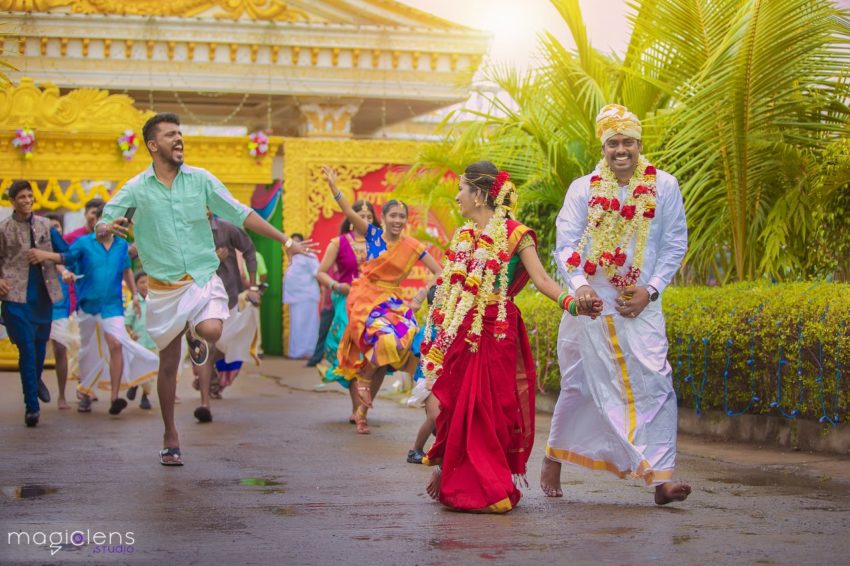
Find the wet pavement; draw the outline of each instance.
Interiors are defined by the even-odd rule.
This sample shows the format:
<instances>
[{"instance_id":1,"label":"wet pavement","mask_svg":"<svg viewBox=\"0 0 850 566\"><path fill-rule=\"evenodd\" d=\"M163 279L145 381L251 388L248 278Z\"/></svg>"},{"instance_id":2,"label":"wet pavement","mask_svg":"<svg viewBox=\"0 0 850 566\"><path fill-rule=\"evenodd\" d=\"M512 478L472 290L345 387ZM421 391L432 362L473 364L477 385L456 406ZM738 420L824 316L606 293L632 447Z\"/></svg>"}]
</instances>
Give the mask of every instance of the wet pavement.
<instances>
[{"instance_id":1,"label":"wet pavement","mask_svg":"<svg viewBox=\"0 0 850 566\"><path fill-rule=\"evenodd\" d=\"M571 563L642 564L657 561L673 564L789 564L846 563L850 549L850 459L681 438L678 475L695 489L687 502L661 508L652 504L652 489L631 481L564 468L564 499L546 499L536 485L549 419L539 415L537 440L529 474L530 486L518 508L505 516L470 515L446 511L424 494L430 469L404 462L424 413L402 407L386 382L387 393L370 415L371 436L357 436L348 421L350 400L336 385L315 391L316 373L297 362L268 359L259 370L248 370L213 408L214 422L200 425L192 417L197 396L184 376L178 387L183 401L177 409L185 467L164 469L157 461L162 431L158 409L143 411L134 403L118 417L108 416L105 392L90 414L56 410L55 402L42 410L42 423L35 429L24 428L18 375L0 372L4 394L0 402L0 563L135 563L170 562L188 564L492 564ZM55 377L48 371L44 377L55 396Z\"/></svg>"}]
</instances>

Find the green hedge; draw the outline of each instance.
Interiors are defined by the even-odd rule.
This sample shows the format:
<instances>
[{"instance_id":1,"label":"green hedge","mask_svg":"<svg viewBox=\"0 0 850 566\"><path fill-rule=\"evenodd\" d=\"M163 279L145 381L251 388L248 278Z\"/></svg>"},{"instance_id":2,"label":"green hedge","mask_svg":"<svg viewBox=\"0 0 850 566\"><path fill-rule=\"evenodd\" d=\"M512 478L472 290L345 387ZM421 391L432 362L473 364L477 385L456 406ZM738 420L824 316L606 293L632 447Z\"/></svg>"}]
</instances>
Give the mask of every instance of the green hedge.
<instances>
[{"instance_id":1,"label":"green hedge","mask_svg":"<svg viewBox=\"0 0 850 566\"><path fill-rule=\"evenodd\" d=\"M790 419L800 417L832 424L848 421L848 404L850 400L850 285L837 283L746 284L717 287L671 287L664 293L663 302L670 344L669 359L674 371L674 384L681 404L694 410L718 409L732 416L745 413L781 415ZM527 290L516 300L525 318L543 387L557 391L560 378L557 365L556 340L560 314L556 306L534 290Z\"/></svg>"}]
</instances>

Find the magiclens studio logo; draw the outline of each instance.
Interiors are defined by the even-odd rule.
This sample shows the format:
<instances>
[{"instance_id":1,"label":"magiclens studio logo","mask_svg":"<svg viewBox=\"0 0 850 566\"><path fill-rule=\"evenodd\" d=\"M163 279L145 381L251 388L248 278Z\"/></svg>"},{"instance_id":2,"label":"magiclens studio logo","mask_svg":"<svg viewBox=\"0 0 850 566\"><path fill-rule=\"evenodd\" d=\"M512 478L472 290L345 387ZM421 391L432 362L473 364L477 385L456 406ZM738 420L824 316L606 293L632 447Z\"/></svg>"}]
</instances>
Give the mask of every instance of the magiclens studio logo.
<instances>
[{"instance_id":1,"label":"magiclens studio logo","mask_svg":"<svg viewBox=\"0 0 850 566\"><path fill-rule=\"evenodd\" d=\"M52 556L61 550L77 550L85 546L91 546L94 554L130 554L134 553L135 536L132 531L122 532L111 532L93 531L89 529L72 531L67 529L63 531L9 531L7 538L7 545L32 545L49 548Z\"/></svg>"}]
</instances>

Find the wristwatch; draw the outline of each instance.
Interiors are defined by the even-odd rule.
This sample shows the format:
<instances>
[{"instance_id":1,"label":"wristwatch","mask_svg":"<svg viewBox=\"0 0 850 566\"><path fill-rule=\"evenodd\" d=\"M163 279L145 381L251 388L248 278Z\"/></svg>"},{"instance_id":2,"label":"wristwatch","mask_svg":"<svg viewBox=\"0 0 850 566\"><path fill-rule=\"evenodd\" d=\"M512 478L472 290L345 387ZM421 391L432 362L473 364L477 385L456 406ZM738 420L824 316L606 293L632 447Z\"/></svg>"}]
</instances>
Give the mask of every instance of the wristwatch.
<instances>
[{"instance_id":1,"label":"wristwatch","mask_svg":"<svg viewBox=\"0 0 850 566\"><path fill-rule=\"evenodd\" d=\"M649 293L649 300L652 302L656 302L659 297L659 293L656 288L650 285L647 285L646 288Z\"/></svg>"}]
</instances>

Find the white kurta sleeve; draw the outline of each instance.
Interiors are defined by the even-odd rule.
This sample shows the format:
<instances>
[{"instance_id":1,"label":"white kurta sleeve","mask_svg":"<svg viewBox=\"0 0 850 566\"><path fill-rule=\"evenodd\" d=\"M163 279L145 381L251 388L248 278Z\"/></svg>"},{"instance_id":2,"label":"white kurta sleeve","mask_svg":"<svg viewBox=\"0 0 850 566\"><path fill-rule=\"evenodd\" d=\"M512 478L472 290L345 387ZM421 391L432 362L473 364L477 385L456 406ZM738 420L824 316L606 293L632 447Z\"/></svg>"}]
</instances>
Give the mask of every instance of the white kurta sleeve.
<instances>
[{"instance_id":1,"label":"white kurta sleeve","mask_svg":"<svg viewBox=\"0 0 850 566\"><path fill-rule=\"evenodd\" d=\"M688 235L683 200L676 178L668 174L663 174L664 179L657 180L665 184L663 193L659 190L657 207L658 213L657 217L662 221L661 238L654 270L649 280L649 284L661 293L668 286L679 269L687 249L687 239ZM663 172L659 172L660 178Z\"/></svg>"},{"instance_id":2,"label":"white kurta sleeve","mask_svg":"<svg viewBox=\"0 0 850 566\"><path fill-rule=\"evenodd\" d=\"M589 193L590 189L589 180L590 176L585 176L574 181L570 186L566 194L564 204L556 220L556 246L553 254L560 273L574 291L580 287L588 284L581 267L569 272L566 263L575 250L581 254L583 250L576 249L586 228L587 222Z\"/></svg>"}]
</instances>

